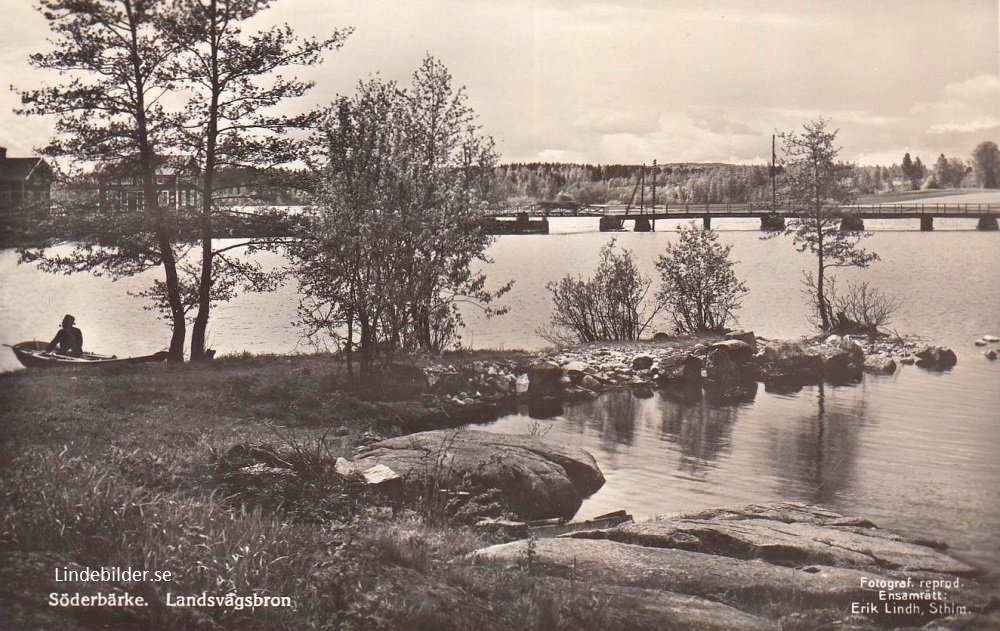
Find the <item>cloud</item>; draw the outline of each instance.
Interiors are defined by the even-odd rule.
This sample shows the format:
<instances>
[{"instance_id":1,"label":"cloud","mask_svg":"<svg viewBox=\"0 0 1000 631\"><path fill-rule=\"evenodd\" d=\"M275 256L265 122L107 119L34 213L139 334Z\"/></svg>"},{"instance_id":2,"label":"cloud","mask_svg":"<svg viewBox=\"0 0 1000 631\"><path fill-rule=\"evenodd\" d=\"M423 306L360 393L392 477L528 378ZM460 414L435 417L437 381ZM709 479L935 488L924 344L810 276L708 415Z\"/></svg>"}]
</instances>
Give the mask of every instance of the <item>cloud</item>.
<instances>
[{"instance_id":1,"label":"cloud","mask_svg":"<svg viewBox=\"0 0 1000 631\"><path fill-rule=\"evenodd\" d=\"M967 121L987 118L994 119L1000 105L1000 76L983 74L962 81L948 84L942 89L942 97L934 101L919 103L911 107L911 114L922 115L929 117L929 128L937 127L945 128L949 125L965 125Z\"/></svg>"},{"instance_id":2,"label":"cloud","mask_svg":"<svg viewBox=\"0 0 1000 631\"><path fill-rule=\"evenodd\" d=\"M581 130L603 134L626 133L647 133L657 130L657 114L652 111L644 111L640 108L623 104L619 107L614 108L606 107L597 107L586 110L573 121L573 126Z\"/></svg>"},{"instance_id":3,"label":"cloud","mask_svg":"<svg viewBox=\"0 0 1000 631\"><path fill-rule=\"evenodd\" d=\"M964 100L969 100L981 98L990 98L995 99L1000 92L1000 78L996 75L982 74L961 82L949 84L945 86L944 91L946 95L952 98Z\"/></svg>"},{"instance_id":4,"label":"cloud","mask_svg":"<svg viewBox=\"0 0 1000 631\"><path fill-rule=\"evenodd\" d=\"M756 136L761 135L762 132L754 126L738 120L733 120L732 115L722 111L706 111L692 114L693 121L696 126L712 134L731 135L749 135Z\"/></svg>"},{"instance_id":5,"label":"cloud","mask_svg":"<svg viewBox=\"0 0 1000 631\"><path fill-rule=\"evenodd\" d=\"M940 134L952 132L961 133L971 133L1000 127L1000 119L989 117L962 123L939 123L931 125L928 131L933 134Z\"/></svg>"}]
</instances>

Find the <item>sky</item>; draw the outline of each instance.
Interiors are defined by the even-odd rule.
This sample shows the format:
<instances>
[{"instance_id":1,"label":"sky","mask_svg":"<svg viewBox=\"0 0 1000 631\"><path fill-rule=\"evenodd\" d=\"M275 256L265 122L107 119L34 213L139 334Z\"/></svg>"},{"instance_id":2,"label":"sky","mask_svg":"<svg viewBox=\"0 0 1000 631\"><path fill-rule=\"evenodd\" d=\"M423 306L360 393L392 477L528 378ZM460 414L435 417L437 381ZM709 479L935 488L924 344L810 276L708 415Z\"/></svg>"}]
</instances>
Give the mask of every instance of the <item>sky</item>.
<instances>
[{"instance_id":1,"label":"sky","mask_svg":"<svg viewBox=\"0 0 1000 631\"><path fill-rule=\"evenodd\" d=\"M299 69L298 76L316 81L314 89L290 109L330 104L337 95L351 95L359 81L375 74L405 83L428 52L445 62L457 85L464 85L484 132L496 140L503 162L669 163L674 162L764 163L769 160L773 132L801 130L803 124L822 115L838 130L842 158L861 164L898 164L906 152L932 165L940 153L967 159L981 140L1000 141L1000 13L998 0L691 0L273 0L271 9L255 18L255 26L288 23L301 35L321 36L335 28L354 27L341 50L328 53L320 67ZM59 76L31 68L28 55L49 49L47 25L30 0L0 0L4 21L0 31L0 140L10 156L24 156L47 143L53 128L52 120L15 115L20 99L7 85L26 89L59 82Z\"/></svg>"}]
</instances>

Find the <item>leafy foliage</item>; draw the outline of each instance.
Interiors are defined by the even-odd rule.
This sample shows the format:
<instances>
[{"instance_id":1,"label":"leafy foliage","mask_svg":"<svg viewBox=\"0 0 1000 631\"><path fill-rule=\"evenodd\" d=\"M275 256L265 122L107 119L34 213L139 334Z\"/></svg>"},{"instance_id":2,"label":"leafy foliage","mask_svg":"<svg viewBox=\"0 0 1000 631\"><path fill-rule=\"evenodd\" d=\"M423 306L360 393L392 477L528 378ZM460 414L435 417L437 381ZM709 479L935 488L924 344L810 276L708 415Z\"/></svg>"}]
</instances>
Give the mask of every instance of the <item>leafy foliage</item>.
<instances>
[{"instance_id":1,"label":"leafy foliage","mask_svg":"<svg viewBox=\"0 0 1000 631\"><path fill-rule=\"evenodd\" d=\"M663 307L661 300L650 294L652 281L641 273L636 264L634 255L628 250L616 251L614 238L600 250L600 262L592 278L585 280L567 275L559 281L548 283L547 288L552 295L554 306L551 324L538 331L541 336L557 345L608 340L636 340L641 336Z\"/></svg>"},{"instance_id":2,"label":"leafy foliage","mask_svg":"<svg viewBox=\"0 0 1000 631\"><path fill-rule=\"evenodd\" d=\"M490 306L510 285L487 291L485 274L471 271L472 262L485 259L485 250L492 241L480 224L481 211L491 202L496 155L492 139L482 136L462 89L453 90L449 73L439 60L428 56L416 72L409 89L376 79L361 83L354 98L341 97L331 110L316 143L315 167L322 181L318 199L293 250L302 292L301 323L311 336L327 332L342 346L350 363L355 350L360 350L361 376L371 376L379 366L386 368L397 350L417 348L438 351L456 342L462 322L457 303L465 300L482 306L490 315L504 312Z\"/></svg>"},{"instance_id":3,"label":"leafy foliage","mask_svg":"<svg viewBox=\"0 0 1000 631\"><path fill-rule=\"evenodd\" d=\"M191 356L195 361L205 356L205 337L212 304L221 297L231 297L238 285L258 292L272 288L278 278L246 259L236 259L212 247L213 215L218 214L213 201L216 174L223 168L248 167L269 168L296 160L302 145L287 134L291 130L312 127L320 117L316 111L290 117L271 113L270 108L304 94L312 87L312 83L274 74L290 66L319 64L322 51L338 48L350 31L336 31L324 40L297 38L288 25L277 26L246 36L240 27L269 6L257 0L176 0L162 21L162 31L173 47L181 52L164 67L168 78L187 90L189 97L172 130L174 141L185 155L193 156L199 165L202 209L198 221L201 245L200 265L196 282L198 308L191 335ZM252 247L270 246L274 240L257 241Z\"/></svg>"},{"instance_id":4,"label":"leafy foliage","mask_svg":"<svg viewBox=\"0 0 1000 631\"><path fill-rule=\"evenodd\" d=\"M732 246L719 244L717 232L710 230L700 230L691 223L690 227L679 226L680 240L678 244L668 244L665 253L659 256L656 265L660 273L662 282L658 298L670 313L678 331L691 333L723 331L735 318L735 312L740 306L740 299L748 293L746 285L738 279L733 268L735 263L729 259Z\"/></svg>"},{"instance_id":5,"label":"leafy foliage","mask_svg":"<svg viewBox=\"0 0 1000 631\"><path fill-rule=\"evenodd\" d=\"M977 145L973 152L973 158L975 165L976 174L981 184L984 188L996 188L1000 187L1000 149L996 143L992 141L983 141Z\"/></svg>"},{"instance_id":6,"label":"leafy foliage","mask_svg":"<svg viewBox=\"0 0 1000 631\"><path fill-rule=\"evenodd\" d=\"M55 50L30 57L35 67L60 73L66 80L54 86L22 92L23 114L57 116L55 137L45 151L46 155L67 157L77 172L85 168L118 169L141 181L144 209L126 214L101 214L88 207L79 216L75 207L66 208L62 218L79 223L75 231L83 234L70 255L53 254L44 247L21 252L21 261L36 261L47 271L105 273L114 277L131 276L158 266L164 268L163 286L173 328L170 350L171 360L182 360L185 334L184 311L179 283L175 247L182 218L158 201L154 180L156 170L163 165L162 155L171 123L159 99L172 86L160 73L173 51L159 39L155 22L164 2L125 0L40 0L39 8L50 25Z\"/></svg>"}]
</instances>

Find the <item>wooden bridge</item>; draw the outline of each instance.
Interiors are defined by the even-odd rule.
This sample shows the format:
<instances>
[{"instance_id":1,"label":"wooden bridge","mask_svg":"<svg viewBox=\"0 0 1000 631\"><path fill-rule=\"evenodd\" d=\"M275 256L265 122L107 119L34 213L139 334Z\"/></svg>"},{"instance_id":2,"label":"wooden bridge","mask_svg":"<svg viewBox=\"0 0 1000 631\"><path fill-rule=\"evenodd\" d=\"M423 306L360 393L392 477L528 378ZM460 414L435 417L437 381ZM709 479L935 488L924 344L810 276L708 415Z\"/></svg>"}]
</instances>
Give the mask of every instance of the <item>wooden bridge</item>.
<instances>
[{"instance_id":1,"label":"wooden bridge","mask_svg":"<svg viewBox=\"0 0 1000 631\"><path fill-rule=\"evenodd\" d=\"M652 206L592 206L570 203L562 205L550 203L543 205L504 211L492 216L493 223L501 226L505 233L517 233L515 226L519 224L527 228L524 232L547 232L547 219L555 217L599 217L601 231L623 230L630 220L634 231L654 231L656 220L701 219L705 228L709 230L713 218L760 218L762 230L782 230L786 219L801 216L793 212L776 210L771 203L737 203L707 204L669 203ZM837 215L842 218L841 230L864 230L864 219L918 219L921 231L933 231L934 219L963 217L977 220L977 230L997 230L1000 213L1000 203L941 203L937 204L893 203L889 204L856 204L839 206ZM504 221L499 217L516 217L517 221Z\"/></svg>"}]
</instances>

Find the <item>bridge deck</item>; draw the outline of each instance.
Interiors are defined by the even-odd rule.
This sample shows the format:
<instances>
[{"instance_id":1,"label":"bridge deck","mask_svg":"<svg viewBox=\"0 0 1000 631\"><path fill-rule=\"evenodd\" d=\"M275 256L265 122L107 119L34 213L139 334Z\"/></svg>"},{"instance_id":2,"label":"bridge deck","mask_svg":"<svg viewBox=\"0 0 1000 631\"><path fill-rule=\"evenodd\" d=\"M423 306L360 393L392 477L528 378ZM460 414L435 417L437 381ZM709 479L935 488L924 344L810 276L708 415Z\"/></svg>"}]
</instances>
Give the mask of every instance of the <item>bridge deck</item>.
<instances>
[{"instance_id":1,"label":"bridge deck","mask_svg":"<svg viewBox=\"0 0 1000 631\"><path fill-rule=\"evenodd\" d=\"M671 203L641 210L622 206L593 206L574 209L553 209L511 210L497 213L493 216L511 216L521 212L533 217L605 217L628 218L644 217L648 219L674 219L716 217L761 217L775 214L787 217L796 217L796 213L779 210L776 214L770 204L751 203L703 204L677 204ZM1000 203L978 203L914 204L898 203L894 204L858 204L841 206L840 211L845 214L856 215L863 218L881 219L886 218L951 217L979 217L1000 216Z\"/></svg>"}]
</instances>

